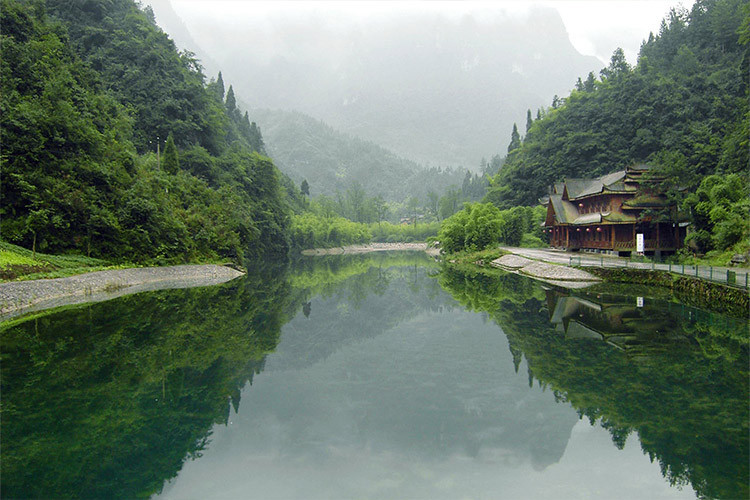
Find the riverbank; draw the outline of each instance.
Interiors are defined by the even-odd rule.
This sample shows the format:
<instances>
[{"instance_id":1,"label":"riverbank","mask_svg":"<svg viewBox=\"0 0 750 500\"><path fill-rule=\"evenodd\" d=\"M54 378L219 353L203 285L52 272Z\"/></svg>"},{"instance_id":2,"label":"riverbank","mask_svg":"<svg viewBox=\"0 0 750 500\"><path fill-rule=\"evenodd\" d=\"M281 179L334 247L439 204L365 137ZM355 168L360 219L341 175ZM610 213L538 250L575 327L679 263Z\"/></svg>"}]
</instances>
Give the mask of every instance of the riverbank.
<instances>
[{"instance_id":1,"label":"riverbank","mask_svg":"<svg viewBox=\"0 0 750 500\"><path fill-rule=\"evenodd\" d=\"M511 272L516 272L536 279L567 288L584 288L601 281L600 278L585 271L567 266L562 266L533 260L520 256L512 254L507 254L491 261L489 265Z\"/></svg>"},{"instance_id":2,"label":"riverbank","mask_svg":"<svg viewBox=\"0 0 750 500\"><path fill-rule=\"evenodd\" d=\"M177 266L122 269L92 272L69 277L0 283L0 322L22 314L60 306L103 301L126 295L147 291L215 285L229 281L245 274L229 267L216 265L181 265Z\"/></svg>"},{"instance_id":3,"label":"riverbank","mask_svg":"<svg viewBox=\"0 0 750 500\"><path fill-rule=\"evenodd\" d=\"M439 255L439 249L430 246L426 243L371 243L360 245L350 245L341 247L308 249L301 251L302 255L309 256L338 255L360 254L373 252L388 251L423 251L431 255Z\"/></svg>"},{"instance_id":4,"label":"riverbank","mask_svg":"<svg viewBox=\"0 0 750 500\"><path fill-rule=\"evenodd\" d=\"M669 290L675 298L689 305L740 318L750 318L750 297L747 291L715 282L694 277L677 275L664 270L598 267L588 264L585 272L606 283L622 283L664 287ZM488 263L493 267L526 275L532 278L566 288L582 288L595 283L591 281L576 279L572 273L583 270L567 265L569 257L562 252L548 250L503 247L474 253L460 254L450 257L448 263L467 264L483 267ZM566 276L571 276L570 280L562 279ZM549 272L554 273L550 276L545 276Z\"/></svg>"}]
</instances>

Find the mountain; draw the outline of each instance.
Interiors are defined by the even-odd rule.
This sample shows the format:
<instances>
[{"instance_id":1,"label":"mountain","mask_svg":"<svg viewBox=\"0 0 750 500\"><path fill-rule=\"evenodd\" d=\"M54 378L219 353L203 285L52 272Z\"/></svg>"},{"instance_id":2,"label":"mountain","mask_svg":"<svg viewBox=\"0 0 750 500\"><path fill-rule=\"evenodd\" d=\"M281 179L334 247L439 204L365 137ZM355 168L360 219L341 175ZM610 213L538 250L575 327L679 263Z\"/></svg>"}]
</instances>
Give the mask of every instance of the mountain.
<instances>
[{"instance_id":1,"label":"mountain","mask_svg":"<svg viewBox=\"0 0 750 500\"><path fill-rule=\"evenodd\" d=\"M150 8L153 13L156 22L171 38L179 49L192 52L199 61L205 74L210 75L216 75L222 69L219 65L210 55L206 53L194 39L184 22L174 10L169 0L146 0L143 4L147 5L146 9Z\"/></svg>"},{"instance_id":2,"label":"mountain","mask_svg":"<svg viewBox=\"0 0 750 500\"><path fill-rule=\"evenodd\" d=\"M207 84L194 57L178 51L171 39L155 25L153 16L131 0L113 0L24 2L1 0L3 58L0 62L0 127L4 152L0 158L3 175L0 220L3 240L50 252L71 252L131 261L183 261L196 258L229 258L239 262L248 257L287 255L290 194L295 191L267 157L262 156L262 143L255 127L237 110L230 86L226 100L219 82Z\"/></svg>"},{"instance_id":3,"label":"mountain","mask_svg":"<svg viewBox=\"0 0 750 500\"><path fill-rule=\"evenodd\" d=\"M527 108L534 109L550 103L552 94L566 95L579 75L601 67L599 60L581 55L572 47L559 14L553 9L535 9L526 16L464 17L458 20L424 12L373 18L345 24L322 12L309 23L291 15L272 19L268 24L251 18L245 23L217 26L207 17L199 29L192 29L193 38L221 64L226 79L236 82L235 88L252 108L296 110L322 120L338 130L372 141L407 159L435 165L458 164L476 167L482 157L489 158L507 147L507 132L514 122L524 122Z\"/></svg>"},{"instance_id":4,"label":"mountain","mask_svg":"<svg viewBox=\"0 0 750 500\"><path fill-rule=\"evenodd\" d=\"M298 112L261 109L254 109L250 112L262 129L268 153L279 167L299 184L303 179L308 181L312 195L324 194L330 196L345 191L358 182L370 196L380 195L388 201L402 202L411 195L423 200L430 190L442 194L450 185L460 186L466 170L438 167L428 168L401 157L373 143L337 131L320 121Z\"/></svg>"}]
</instances>

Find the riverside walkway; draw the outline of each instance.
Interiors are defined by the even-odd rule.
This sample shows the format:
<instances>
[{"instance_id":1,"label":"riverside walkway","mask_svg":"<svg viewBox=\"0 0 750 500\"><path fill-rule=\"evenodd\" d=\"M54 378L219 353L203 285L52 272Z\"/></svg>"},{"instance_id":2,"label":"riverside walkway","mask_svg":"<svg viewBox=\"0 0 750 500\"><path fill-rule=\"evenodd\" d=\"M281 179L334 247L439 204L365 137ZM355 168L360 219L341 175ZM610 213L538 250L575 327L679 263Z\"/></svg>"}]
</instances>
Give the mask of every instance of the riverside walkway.
<instances>
[{"instance_id":1,"label":"riverside walkway","mask_svg":"<svg viewBox=\"0 0 750 500\"><path fill-rule=\"evenodd\" d=\"M500 247L505 251L531 259L575 267L627 268L649 270L660 270L708 280L740 288L748 289L750 279L748 275L750 268L735 268L708 266L699 266L653 262L638 262L630 259L608 255L604 255L576 252L569 252L552 249L535 249L511 247Z\"/></svg>"}]
</instances>

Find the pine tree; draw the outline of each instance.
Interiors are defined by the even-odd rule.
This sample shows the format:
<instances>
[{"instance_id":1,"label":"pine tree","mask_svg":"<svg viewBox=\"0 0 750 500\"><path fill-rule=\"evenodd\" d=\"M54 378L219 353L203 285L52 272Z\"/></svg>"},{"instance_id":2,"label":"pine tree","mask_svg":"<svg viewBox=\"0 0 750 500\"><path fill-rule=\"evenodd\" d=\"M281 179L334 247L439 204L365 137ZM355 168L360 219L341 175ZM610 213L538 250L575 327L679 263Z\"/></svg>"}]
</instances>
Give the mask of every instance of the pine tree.
<instances>
[{"instance_id":1,"label":"pine tree","mask_svg":"<svg viewBox=\"0 0 750 500\"><path fill-rule=\"evenodd\" d=\"M173 175L177 173L179 169L179 161L177 149L173 137L172 133L170 133L167 139L165 146L163 157L164 170L168 173Z\"/></svg>"},{"instance_id":2,"label":"pine tree","mask_svg":"<svg viewBox=\"0 0 750 500\"><path fill-rule=\"evenodd\" d=\"M247 110L239 124L239 128L242 135L252 146L253 138L252 134L253 134Z\"/></svg>"},{"instance_id":3,"label":"pine tree","mask_svg":"<svg viewBox=\"0 0 750 500\"><path fill-rule=\"evenodd\" d=\"M230 116L234 116L237 111L236 100L232 86L230 85L228 92L227 90L225 105L228 112Z\"/></svg>"},{"instance_id":4,"label":"pine tree","mask_svg":"<svg viewBox=\"0 0 750 500\"><path fill-rule=\"evenodd\" d=\"M224 99L225 89L222 74L223 73L219 72L218 75L216 82L217 88L217 94L219 98L223 101Z\"/></svg>"},{"instance_id":5,"label":"pine tree","mask_svg":"<svg viewBox=\"0 0 750 500\"><path fill-rule=\"evenodd\" d=\"M533 122L532 114L530 110L530 109L527 110L526 129L526 134L528 134Z\"/></svg>"},{"instance_id":6,"label":"pine tree","mask_svg":"<svg viewBox=\"0 0 750 500\"><path fill-rule=\"evenodd\" d=\"M305 178L302 182L300 188L301 193L306 196L309 196L310 192L309 191L309 185Z\"/></svg>"},{"instance_id":7,"label":"pine tree","mask_svg":"<svg viewBox=\"0 0 750 500\"><path fill-rule=\"evenodd\" d=\"M584 90L587 92L592 92L595 90L596 86L596 79L593 72L590 72L584 84Z\"/></svg>"},{"instance_id":8,"label":"pine tree","mask_svg":"<svg viewBox=\"0 0 750 500\"><path fill-rule=\"evenodd\" d=\"M508 147L508 153L520 147L521 143L520 139L520 135L517 128L517 126L514 122L510 143Z\"/></svg>"},{"instance_id":9,"label":"pine tree","mask_svg":"<svg viewBox=\"0 0 750 500\"><path fill-rule=\"evenodd\" d=\"M260 129L254 121L250 125L250 143L253 150L258 152L265 155L265 147L264 143Z\"/></svg>"}]
</instances>

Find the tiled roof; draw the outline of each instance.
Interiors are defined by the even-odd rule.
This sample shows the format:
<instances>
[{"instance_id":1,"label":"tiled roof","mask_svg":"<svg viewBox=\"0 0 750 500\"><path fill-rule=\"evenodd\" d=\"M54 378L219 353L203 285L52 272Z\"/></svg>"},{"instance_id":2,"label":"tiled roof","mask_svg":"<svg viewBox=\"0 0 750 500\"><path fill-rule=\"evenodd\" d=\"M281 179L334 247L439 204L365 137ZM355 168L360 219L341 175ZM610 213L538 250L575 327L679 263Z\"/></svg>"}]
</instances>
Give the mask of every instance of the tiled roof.
<instances>
[{"instance_id":1,"label":"tiled roof","mask_svg":"<svg viewBox=\"0 0 750 500\"><path fill-rule=\"evenodd\" d=\"M569 199L574 200L582 197L600 193L606 189L617 191L624 191L625 187L623 181L627 172L623 170L592 179L574 178L566 179L565 184Z\"/></svg>"},{"instance_id":2,"label":"tiled roof","mask_svg":"<svg viewBox=\"0 0 750 500\"><path fill-rule=\"evenodd\" d=\"M600 223L605 215L609 215L609 213L604 214L599 212L591 213L579 216L573 222L573 224L578 225L582 225L596 223Z\"/></svg>"},{"instance_id":3,"label":"tiled roof","mask_svg":"<svg viewBox=\"0 0 750 500\"><path fill-rule=\"evenodd\" d=\"M602 218L607 222L613 222L611 223L620 222L636 222L636 217L633 215L615 211L613 211Z\"/></svg>"},{"instance_id":4,"label":"tiled roof","mask_svg":"<svg viewBox=\"0 0 750 500\"><path fill-rule=\"evenodd\" d=\"M575 220L578 216L578 212L574 205L568 201L562 200L562 195L558 194L552 194L549 198L553 208L558 223L568 224Z\"/></svg>"}]
</instances>

